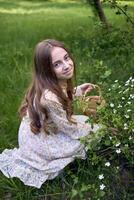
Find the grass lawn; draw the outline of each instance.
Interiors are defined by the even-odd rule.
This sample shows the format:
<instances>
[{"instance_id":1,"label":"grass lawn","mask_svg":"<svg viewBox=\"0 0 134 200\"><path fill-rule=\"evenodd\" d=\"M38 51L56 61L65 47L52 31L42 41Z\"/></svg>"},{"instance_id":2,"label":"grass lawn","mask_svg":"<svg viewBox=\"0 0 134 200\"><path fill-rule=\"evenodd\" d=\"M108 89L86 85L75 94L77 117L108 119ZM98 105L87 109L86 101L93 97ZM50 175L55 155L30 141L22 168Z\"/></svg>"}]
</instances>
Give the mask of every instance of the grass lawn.
<instances>
[{"instance_id":1,"label":"grass lawn","mask_svg":"<svg viewBox=\"0 0 134 200\"><path fill-rule=\"evenodd\" d=\"M51 1L53 2L34 1L0 0L0 64L0 97L1 95L0 106L1 110L0 115L0 130L1 134L0 147L1 152L6 148L13 148L18 144L17 137L17 133L19 126L19 122L17 110L31 77L32 59L33 51L36 44L40 41L47 38L53 38L64 41L71 51L75 58L78 71L78 83L88 82L90 81L95 83L99 80L98 76L100 68L108 70L111 69L111 78L108 82L108 84L115 79L125 80L132 75L134 67L134 45L133 28L125 19L125 15L116 15L115 10L111 9L108 5L104 5L104 9L109 22L112 24L113 28L110 32L104 31L95 17L90 7L85 4L78 1ZM19 181L13 182L4 178L1 174L0 185L0 196L4 199L5 191L13 191L15 196L13 200L17 199L30 200L34 199L32 189L22 186ZM134 21L134 1L128 1L128 13ZM59 190L59 185L53 185L51 192ZM121 5L125 5L126 1L121 1ZM43 188L40 195L44 194Z\"/></svg>"}]
</instances>

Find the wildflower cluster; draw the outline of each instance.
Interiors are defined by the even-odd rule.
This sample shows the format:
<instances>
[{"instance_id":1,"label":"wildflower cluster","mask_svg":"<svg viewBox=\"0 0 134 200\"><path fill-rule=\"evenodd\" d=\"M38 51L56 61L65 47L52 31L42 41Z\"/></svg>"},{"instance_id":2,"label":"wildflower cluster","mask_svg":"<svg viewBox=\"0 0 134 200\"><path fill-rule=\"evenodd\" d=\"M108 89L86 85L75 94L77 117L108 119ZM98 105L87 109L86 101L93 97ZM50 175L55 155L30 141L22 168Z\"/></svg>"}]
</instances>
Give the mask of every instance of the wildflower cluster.
<instances>
[{"instance_id":1,"label":"wildflower cluster","mask_svg":"<svg viewBox=\"0 0 134 200\"><path fill-rule=\"evenodd\" d=\"M124 192L128 189L123 186L126 184L122 181L122 177L126 176L129 177L127 181L126 187L130 187L131 184L132 170L134 166L133 154L134 152L134 112L133 114L134 106L134 80L131 76L125 83L121 83L117 80L115 80L112 86L106 92L105 98L107 103L106 107L99 110L99 121L98 123L102 124L102 128L95 133L90 135L89 137L81 141L85 143L88 155L89 171L90 176L90 180L94 180L94 183L90 183L90 187L89 191L95 198L91 199L100 199L102 198L107 199L107 195L112 195L113 189L114 187L116 191L115 190L115 194L118 193L122 194L123 187L124 188ZM115 188L115 182L116 183L119 187ZM123 195L121 198L124 199ZM114 198L116 199L116 195Z\"/></svg>"}]
</instances>

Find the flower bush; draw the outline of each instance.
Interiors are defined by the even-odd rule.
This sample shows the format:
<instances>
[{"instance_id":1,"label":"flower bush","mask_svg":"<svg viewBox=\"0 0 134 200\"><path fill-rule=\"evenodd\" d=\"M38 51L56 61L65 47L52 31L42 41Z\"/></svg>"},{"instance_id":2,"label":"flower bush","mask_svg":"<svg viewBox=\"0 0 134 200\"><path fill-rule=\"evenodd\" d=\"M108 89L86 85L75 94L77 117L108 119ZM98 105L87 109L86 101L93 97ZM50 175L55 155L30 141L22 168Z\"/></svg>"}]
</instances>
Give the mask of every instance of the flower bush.
<instances>
[{"instance_id":1,"label":"flower bush","mask_svg":"<svg viewBox=\"0 0 134 200\"><path fill-rule=\"evenodd\" d=\"M102 200L100 199L109 200L107 199L116 200L120 199L125 200L130 200L134 199L134 146L134 115L133 111L134 107L134 80L131 76L125 83L121 83L116 79L109 89L105 93L105 97L107 104L104 108L98 109L98 113L99 117L98 123L102 124L102 128L95 133L90 134L89 136L81 140L86 146L87 154L86 165L82 167L83 163L79 162L79 169L73 178L75 184L73 185L70 199L79 199ZM89 118L88 122L91 122L93 119ZM81 183L80 185L77 183Z\"/></svg>"}]
</instances>

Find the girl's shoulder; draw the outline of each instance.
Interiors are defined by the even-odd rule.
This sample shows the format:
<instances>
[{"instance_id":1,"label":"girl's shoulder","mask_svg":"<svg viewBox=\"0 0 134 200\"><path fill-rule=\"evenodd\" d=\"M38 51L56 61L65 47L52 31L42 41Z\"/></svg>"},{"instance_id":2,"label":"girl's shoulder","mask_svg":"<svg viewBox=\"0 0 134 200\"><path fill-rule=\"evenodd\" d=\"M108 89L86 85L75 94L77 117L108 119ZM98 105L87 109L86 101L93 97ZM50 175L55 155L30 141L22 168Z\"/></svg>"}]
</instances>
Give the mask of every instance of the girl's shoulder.
<instances>
[{"instance_id":1,"label":"girl's shoulder","mask_svg":"<svg viewBox=\"0 0 134 200\"><path fill-rule=\"evenodd\" d=\"M52 90L46 89L45 89L42 94L40 102L42 103L40 104L43 104L49 102L54 102L60 104L61 104L59 101L59 100L56 94L51 91Z\"/></svg>"}]
</instances>

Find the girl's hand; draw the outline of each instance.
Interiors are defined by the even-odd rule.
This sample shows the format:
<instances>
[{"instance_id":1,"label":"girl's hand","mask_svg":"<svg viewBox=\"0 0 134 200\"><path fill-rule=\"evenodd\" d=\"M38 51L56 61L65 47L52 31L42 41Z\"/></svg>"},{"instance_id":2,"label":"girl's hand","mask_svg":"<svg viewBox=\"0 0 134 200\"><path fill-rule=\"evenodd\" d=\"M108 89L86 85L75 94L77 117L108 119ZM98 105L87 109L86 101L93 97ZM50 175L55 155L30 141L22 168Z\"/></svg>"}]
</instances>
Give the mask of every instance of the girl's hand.
<instances>
[{"instance_id":1,"label":"girl's hand","mask_svg":"<svg viewBox=\"0 0 134 200\"><path fill-rule=\"evenodd\" d=\"M92 91L95 87L95 85L90 83L85 83L81 85L79 85L80 90L81 88L82 95L86 95L88 91L89 92Z\"/></svg>"}]
</instances>

